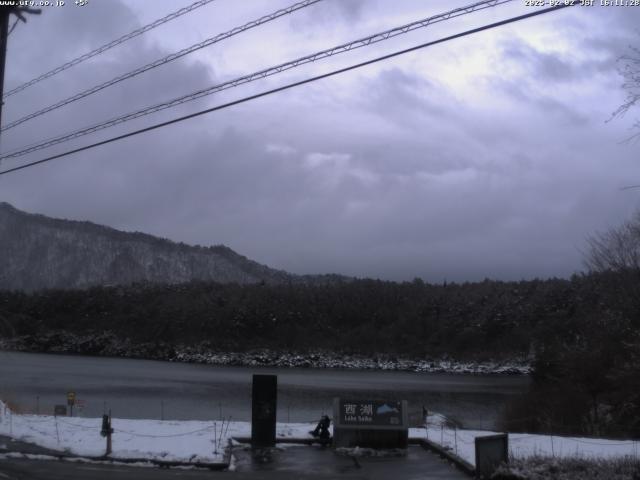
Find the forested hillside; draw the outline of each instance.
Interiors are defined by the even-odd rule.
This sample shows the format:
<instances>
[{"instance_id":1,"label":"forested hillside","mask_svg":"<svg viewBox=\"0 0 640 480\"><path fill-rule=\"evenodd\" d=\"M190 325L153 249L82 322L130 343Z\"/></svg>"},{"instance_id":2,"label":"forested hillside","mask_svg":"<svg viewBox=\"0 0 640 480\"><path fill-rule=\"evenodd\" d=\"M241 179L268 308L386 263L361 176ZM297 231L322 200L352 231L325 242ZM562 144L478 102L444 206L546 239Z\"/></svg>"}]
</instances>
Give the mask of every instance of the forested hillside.
<instances>
[{"instance_id":1,"label":"forested hillside","mask_svg":"<svg viewBox=\"0 0 640 480\"><path fill-rule=\"evenodd\" d=\"M178 283L199 280L246 284L263 282L274 283L289 281L329 281L332 277L297 277L286 272L273 269L250 260L222 245L210 247L191 246L141 233L124 232L92 223L58 219L23 212L6 203L0 203L0 289L23 290L30 291L47 288L85 288L98 285L124 285L137 282Z\"/></svg>"},{"instance_id":2,"label":"forested hillside","mask_svg":"<svg viewBox=\"0 0 640 480\"><path fill-rule=\"evenodd\" d=\"M449 356L461 358L486 358L526 356L542 341L547 345L550 335L560 341L570 341L578 336L592 318L613 315L617 293L603 285L599 276L576 276L570 280L539 280L516 282L487 281L476 283L433 285L417 280L410 283L399 283L365 280L317 286L300 284L250 285L195 283L176 285L138 285L127 287L102 287L85 290L49 290L30 294L4 291L0 293L0 314L15 336L33 336L34 340L48 332L67 331L80 334L109 332L136 342L167 342L193 345L204 342L220 350L243 350L261 348L292 350L327 349L367 354L388 353L418 356Z\"/></svg>"}]
</instances>

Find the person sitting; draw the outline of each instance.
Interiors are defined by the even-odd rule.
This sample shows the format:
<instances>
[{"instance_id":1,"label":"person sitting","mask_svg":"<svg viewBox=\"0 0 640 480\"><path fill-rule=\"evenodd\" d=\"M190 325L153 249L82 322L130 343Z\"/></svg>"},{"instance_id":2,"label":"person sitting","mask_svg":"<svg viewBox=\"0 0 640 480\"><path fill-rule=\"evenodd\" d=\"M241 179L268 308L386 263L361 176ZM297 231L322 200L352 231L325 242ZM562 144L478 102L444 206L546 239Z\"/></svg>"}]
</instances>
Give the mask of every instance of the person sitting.
<instances>
[{"instance_id":1,"label":"person sitting","mask_svg":"<svg viewBox=\"0 0 640 480\"><path fill-rule=\"evenodd\" d=\"M329 427L331 423L331 419L327 415L323 415L314 430L310 432L314 437L318 437L321 439L330 439Z\"/></svg>"}]
</instances>

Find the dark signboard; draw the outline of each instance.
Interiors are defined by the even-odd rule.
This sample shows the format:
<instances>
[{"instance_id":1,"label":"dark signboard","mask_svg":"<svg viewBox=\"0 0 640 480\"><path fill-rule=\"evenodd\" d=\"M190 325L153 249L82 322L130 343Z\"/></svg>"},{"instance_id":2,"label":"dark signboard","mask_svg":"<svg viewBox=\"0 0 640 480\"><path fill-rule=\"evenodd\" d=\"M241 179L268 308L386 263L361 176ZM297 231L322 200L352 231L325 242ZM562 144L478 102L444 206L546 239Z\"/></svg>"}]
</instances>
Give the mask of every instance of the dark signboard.
<instances>
[{"instance_id":1,"label":"dark signboard","mask_svg":"<svg viewBox=\"0 0 640 480\"><path fill-rule=\"evenodd\" d=\"M407 413L408 409L406 401L386 400L358 400L334 398L334 430L334 446L351 448L357 446L367 448L397 448L406 449L408 445L408 418Z\"/></svg>"},{"instance_id":2,"label":"dark signboard","mask_svg":"<svg viewBox=\"0 0 640 480\"><path fill-rule=\"evenodd\" d=\"M67 406L65 405L55 405L54 408L54 416L59 416L57 415L66 416L67 414Z\"/></svg>"},{"instance_id":3,"label":"dark signboard","mask_svg":"<svg viewBox=\"0 0 640 480\"><path fill-rule=\"evenodd\" d=\"M475 438L475 451L476 473L478 478L490 478L499 465L504 463L508 463L508 434L499 434Z\"/></svg>"},{"instance_id":4,"label":"dark signboard","mask_svg":"<svg viewBox=\"0 0 640 480\"><path fill-rule=\"evenodd\" d=\"M252 396L252 411L251 442L254 447L266 447L275 445L276 425L277 399L277 375L253 375Z\"/></svg>"},{"instance_id":5,"label":"dark signboard","mask_svg":"<svg viewBox=\"0 0 640 480\"><path fill-rule=\"evenodd\" d=\"M391 426L402 427L403 421L402 402L392 401L383 402L379 401L345 400L340 399L339 409L339 423L342 425L367 426Z\"/></svg>"}]
</instances>

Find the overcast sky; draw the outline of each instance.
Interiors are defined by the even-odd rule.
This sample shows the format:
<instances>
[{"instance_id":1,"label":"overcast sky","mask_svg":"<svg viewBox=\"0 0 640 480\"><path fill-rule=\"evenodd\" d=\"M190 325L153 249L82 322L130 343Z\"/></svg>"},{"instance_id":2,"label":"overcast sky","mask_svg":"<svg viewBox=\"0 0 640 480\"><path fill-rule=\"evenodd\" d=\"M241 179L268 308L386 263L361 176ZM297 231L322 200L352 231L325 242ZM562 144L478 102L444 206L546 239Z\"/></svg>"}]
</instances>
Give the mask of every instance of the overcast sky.
<instances>
[{"instance_id":1,"label":"overcast sky","mask_svg":"<svg viewBox=\"0 0 640 480\"><path fill-rule=\"evenodd\" d=\"M640 46L640 7L573 7L433 47L26 170L0 177L0 199L21 209L57 217L91 221L130 231L141 231L192 244L224 244L257 261L296 273L337 273L397 280L458 281L566 276L583 269L581 254L588 234L617 225L631 215L640 203L640 190L619 190L623 186L640 183L640 143L624 143L640 110L606 123L625 98L615 60L632 45ZM207 48L3 133L2 151L15 148L339 44L471 3L457 0L327 0ZM5 91L71 59L188 4L190 0L91 0L82 8L67 0L65 7L45 7L42 15L18 24L9 38ZM218 0L5 100L3 124L156 59L295 2L279 0ZM532 10L520 0L435 25L218 94L47 150L2 163L5 168L153 123Z\"/></svg>"}]
</instances>

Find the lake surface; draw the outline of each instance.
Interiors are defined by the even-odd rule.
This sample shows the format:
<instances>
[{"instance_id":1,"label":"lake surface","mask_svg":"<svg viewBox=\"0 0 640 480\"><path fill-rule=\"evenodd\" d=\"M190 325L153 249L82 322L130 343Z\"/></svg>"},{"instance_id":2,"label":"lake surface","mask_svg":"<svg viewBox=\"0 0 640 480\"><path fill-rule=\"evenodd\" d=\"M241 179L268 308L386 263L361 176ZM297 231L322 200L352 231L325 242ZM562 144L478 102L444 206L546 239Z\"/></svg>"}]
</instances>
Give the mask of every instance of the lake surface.
<instances>
[{"instance_id":1,"label":"lake surface","mask_svg":"<svg viewBox=\"0 0 640 480\"><path fill-rule=\"evenodd\" d=\"M54 404L65 404L67 391L74 391L86 406L80 411L76 406L74 414L90 417L100 416L105 409L111 409L114 416L120 418L158 418L182 420L191 419L200 420L226 418L249 421L251 416L251 382L253 373L278 374L278 422L305 422L318 420L323 413L332 414L332 399L336 396L367 399L408 400L412 425L420 423L422 406L449 416L469 428L495 428L496 422L509 399L527 389L531 379L524 376L445 374L375 371L230 367L129 359L11 352L0 351L0 398L18 406L22 411L52 414Z\"/></svg>"}]
</instances>

